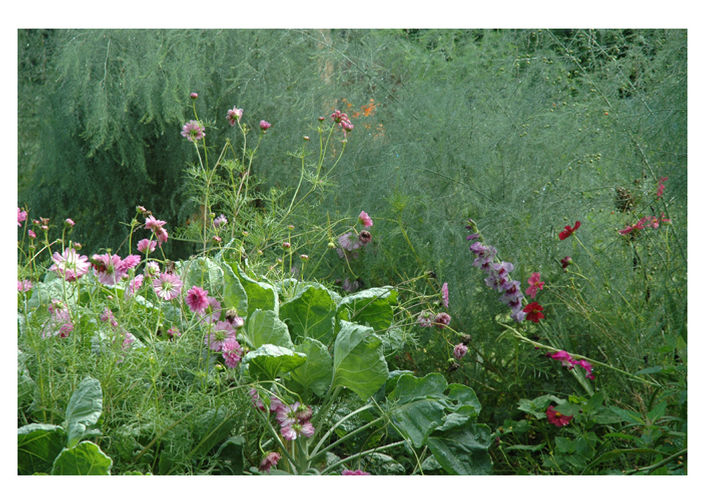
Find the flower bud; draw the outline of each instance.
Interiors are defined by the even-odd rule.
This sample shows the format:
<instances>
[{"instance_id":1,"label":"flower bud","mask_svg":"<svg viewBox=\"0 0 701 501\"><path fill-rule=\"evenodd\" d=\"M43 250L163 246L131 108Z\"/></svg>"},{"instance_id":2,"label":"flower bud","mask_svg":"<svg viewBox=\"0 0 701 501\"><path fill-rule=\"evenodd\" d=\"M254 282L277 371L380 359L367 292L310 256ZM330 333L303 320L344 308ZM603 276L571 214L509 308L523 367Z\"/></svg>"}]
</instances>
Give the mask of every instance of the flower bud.
<instances>
[{"instance_id":1,"label":"flower bud","mask_svg":"<svg viewBox=\"0 0 701 501\"><path fill-rule=\"evenodd\" d=\"M190 95L190 98L194 100L198 98L198 94L196 92L192 92Z\"/></svg>"}]
</instances>

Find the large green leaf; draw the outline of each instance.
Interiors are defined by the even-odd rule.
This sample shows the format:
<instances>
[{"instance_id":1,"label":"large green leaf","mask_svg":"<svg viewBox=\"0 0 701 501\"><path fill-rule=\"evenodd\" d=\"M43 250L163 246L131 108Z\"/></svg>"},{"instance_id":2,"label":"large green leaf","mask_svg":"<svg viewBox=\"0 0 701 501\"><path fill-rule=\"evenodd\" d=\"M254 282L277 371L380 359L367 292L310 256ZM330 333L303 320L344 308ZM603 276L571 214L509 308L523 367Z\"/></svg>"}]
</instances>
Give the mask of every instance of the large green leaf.
<instances>
[{"instance_id":1,"label":"large green leaf","mask_svg":"<svg viewBox=\"0 0 701 501\"><path fill-rule=\"evenodd\" d=\"M245 327L245 338L250 343L253 348L258 348L265 344L269 344L276 345L291 349L295 349L288 331L288 326L282 321L278 317L274 311L266 310L256 310L247 317Z\"/></svg>"},{"instance_id":2,"label":"large green leaf","mask_svg":"<svg viewBox=\"0 0 701 501\"><path fill-rule=\"evenodd\" d=\"M61 426L49 424L35 423L18 428L18 473L24 475L36 473L49 473L56 457L66 444L66 432Z\"/></svg>"},{"instance_id":3,"label":"large green leaf","mask_svg":"<svg viewBox=\"0 0 701 501\"><path fill-rule=\"evenodd\" d=\"M427 444L433 455L447 473L463 475L488 474L491 472L492 464L488 451L491 441L491 431L487 425L469 422L443 430L434 432L428 437Z\"/></svg>"},{"instance_id":4,"label":"large green leaf","mask_svg":"<svg viewBox=\"0 0 701 501\"><path fill-rule=\"evenodd\" d=\"M252 376L262 376L268 379L273 379L278 376L286 373L298 367L304 363L306 359L306 355L302 353L298 353L284 347L268 344L266 344L253 351L251 351L244 356L242 363L247 365Z\"/></svg>"},{"instance_id":5,"label":"large green leaf","mask_svg":"<svg viewBox=\"0 0 701 501\"><path fill-rule=\"evenodd\" d=\"M363 290L354 294L344 297L339 304L337 310L337 320L343 320L350 321L370 326L379 331L383 331L387 329L391 326L393 319L393 308L397 303L397 291L390 287L382 287Z\"/></svg>"},{"instance_id":6,"label":"large green leaf","mask_svg":"<svg viewBox=\"0 0 701 501\"><path fill-rule=\"evenodd\" d=\"M226 309L235 308L240 316L245 316L249 310L248 307L248 297L246 292L239 279L228 264L224 263L221 263L221 267L224 273L223 288L223 304Z\"/></svg>"},{"instance_id":7,"label":"large green leaf","mask_svg":"<svg viewBox=\"0 0 701 501\"><path fill-rule=\"evenodd\" d=\"M295 341L302 338L307 337L318 339L328 346L333 341L336 310L336 304L326 288L318 284L306 284L295 296L280 306L280 318L288 324L292 335Z\"/></svg>"},{"instance_id":8,"label":"large green leaf","mask_svg":"<svg viewBox=\"0 0 701 501\"><path fill-rule=\"evenodd\" d=\"M207 257L198 257L186 261L180 262L178 268L183 284L183 290L187 291L193 286L197 286L208 291L209 295L219 297L223 294L224 272L219 263Z\"/></svg>"},{"instance_id":9,"label":"large green leaf","mask_svg":"<svg viewBox=\"0 0 701 501\"><path fill-rule=\"evenodd\" d=\"M231 268L236 274L247 296L248 306L247 304L248 311L253 311L256 309L267 310L271 310L277 313L279 310L279 301L277 291L273 285L261 281L257 281L249 276L241 270L239 266L231 266Z\"/></svg>"},{"instance_id":10,"label":"large green leaf","mask_svg":"<svg viewBox=\"0 0 701 501\"><path fill-rule=\"evenodd\" d=\"M400 376L393 391L387 397L392 421L402 433L410 439L415 447L423 446L429 434L441 424L447 404L444 392L448 386L444 377L437 373L431 373L421 379L407 373Z\"/></svg>"},{"instance_id":11,"label":"large green leaf","mask_svg":"<svg viewBox=\"0 0 701 501\"><path fill-rule=\"evenodd\" d=\"M96 424L102 412L102 392L100 384L98 380L88 376L82 381L72 395L69 401L66 412L65 427L68 433L68 447L72 447L76 443L85 435L88 428Z\"/></svg>"},{"instance_id":12,"label":"large green leaf","mask_svg":"<svg viewBox=\"0 0 701 501\"><path fill-rule=\"evenodd\" d=\"M316 339L310 338L304 338L301 343L295 346L295 351L307 354L306 362L296 369L291 372L291 378L303 387L307 388L319 396L324 396L328 390L332 380L333 374L333 362L327 348L323 343Z\"/></svg>"},{"instance_id":13,"label":"large green leaf","mask_svg":"<svg viewBox=\"0 0 701 501\"><path fill-rule=\"evenodd\" d=\"M382 341L374 332L372 328L348 322L341 321L341 328L335 340L334 349L333 367L334 371L332 387L347 387L364 400L374 394L387 380L389 372L382 350Z\"/></svg>"},{"instance_id":14,"label":"large green leaf","mask_svg":"<svg viewBox=\"0 0 701 501\"><path fill-rule=\"evenodd\" d=\"M193 422L192 429L192 435L194 439L195 446L190 453L191 458L204 455L208 453L217 445L221 443L228 437L236 422L233 414L230 414L228 408L221 406L216 409L211 409L196 417Z\"/></svg>"},{"instance_id":15,"label":"large green leaf","mask_svg":"<svg viewBox=\"0 0 701 501\"><path fill-rule=\"evenodd\" d=\"M239 435L228 438L220 447L215 455L224 463L225 474L239 475L243 474L244 464L244 451L245 441L244 437Z\"/></svg>"},{"instance_id":16,"label":"large green leaf","mask_svg":"<svg viewBox=\"0 0 701 501\"><path fill-rule=\"evenodd\" d=\"M55 459L51 473L53 475L109 475L112 464L112 459L103 452L95 443L88 441L84 441L71 448L64 448L57 458Z\"/></svg>"}]
</instances>

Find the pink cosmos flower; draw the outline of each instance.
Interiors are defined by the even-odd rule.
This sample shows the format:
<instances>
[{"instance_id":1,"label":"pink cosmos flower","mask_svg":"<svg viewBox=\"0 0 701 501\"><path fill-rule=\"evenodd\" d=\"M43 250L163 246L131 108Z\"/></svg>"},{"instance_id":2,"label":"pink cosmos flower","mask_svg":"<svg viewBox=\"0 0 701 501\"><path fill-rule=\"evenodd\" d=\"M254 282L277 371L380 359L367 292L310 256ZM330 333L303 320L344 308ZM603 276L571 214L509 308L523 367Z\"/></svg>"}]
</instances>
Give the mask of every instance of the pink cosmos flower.
<instances>
[{"instance_id":1,"label":"pink cosmos flower","mask_svg":"<svg viewBox=\"0 0 701 501\"><path fill-rule=\"evenodd\" d=\"M146 239L141 239L137 244L137 250L142 253L146 254L155 251L158 242L152 240Z\"/></svg>"},{"instance_id":2,"label":"pink cosmos flower","mask_svg":"<svg viewBox=\"0 0 701 501\"><path fill-rule=\"evenodd\" d=\"M26 211L24 211L19 208L17 208L17 218L18 226L22 226L22 222L26 220L28 215Z\"/></svg>"},{"instance_id":3,"label":"pink cosmos flower","mask_svg":"<svg viewBox=\"0 0 701 501\"><path fill-rule=\"evenodd\" d=\"M259 470L266 473L270 471L271 467L276 466L281 457L279 453L275 452L269 452L264 458L259 466Z\"/></svg>"},{"instance_id":4,"label":"pink cosmos flower","mask_svg":"<svg viewBox=\"0 0 701 501\"><path fill-rule=\"evenodd\" d=\"M236 331L230 323L226 321L219 321L212 327L211 331L205 336L205 340L209 347L213 351L220 352L224 350L226 343L232 340L236 341Z\"/></svg>"},{"instance_id":5,"label":"pink cosmos flower","mask_svg":"<svg viewBox=\"0 0 701 501\"><path fill-rule=\"evenodd\" d=\"M243 114L243 109L238 109L240 108L233 107L233 108L227 111L227 119L232 127L233 126L235 125L237 121L241 119Z\"/></svg>"},{"instance_id":6,"label":"pink cosmos flower","mask_svg":"<svg viewBox=\"0 0 701 501\"><path fill-rule=\"evenodd\" d=\"M198 93L194 92L191 92L190 94L190 98L194 100L198 98Z\"/></svg>"},{"instance_id":7,"label":"pink cosmos flower","mask_svg":"<svg viewBox=\"0 0 701 501\"><path fill-rule=\"evenodd\" d=\"M431 327L433 324L433 316L430 311L424 310L418 315L417 320L417 324L422 327Z\"/></svg>"},{"instance_id":8,"label":"pink cosmos flower","mask_svg":"<svg viewBox=\"0 0 701 501\"><path fill-rule=\"evenodd\" d=\"M169 300L173 299L179 295L183 284L179 277L177 275L168 273L160 273L158 277L153 282L153 288L158 297L165 300Z\"/></svg>"},{"instance_id":9,"label":"pink cosmos flower","mask_svg":"<svg viewBox=\"0 0 701 501\"><path fill-rule=\"evenodd\" d=\"M189 140L189 141L194 142L201 139L205 137L204 127L200 125L197 121L191 120L184 125L181 132L181 135Z\"/></svg>"},{"instance_id":10,"label":"pink cosmos flower","mask_svg":"<svg viewBox=\"0 0 701 501\"><path fill-rule=\"evenodd\" d=\"M187 304L194 313L203 313L209 304L208 297L208 292L200 287L194 286L187 292L186 300L185 300Z\"/></svg>"},{"instance_id":11,"label":"pink cosmos flower","mask_svg":"<svg viewBox=\"0 0 701 501\"><path fill-rule=\"evenodd\" d=\"M221 304L216 298L207 296L207 304L205 308L199 315L203 317L203 321L207 323L215 323L220 320L222 308Z\"/></svg>"},{"instance_id":12,"label":"pink cosmos flower","mask_svg":"<svg viewBox=\"0 0 701 501\"><path fill-rule=\"evenodd\" d=\"M538 290L543 290L544 282L540 280L541 276L540 272L534 272L528 280L530 286L524 291L534 299Z\"/></svg>"},{"instance_id":13,"label":"pink cosmos flower","mask_svg":"<svg viewBox=\"0 0 701 501\"><path fill-rule=\"evenodd\" d=\"M140 263L141 257L137 255L128 255L120 262L119 266L119 270L126 273L130 269L136 266Z\"/></svg>"},{"instance_id":14,"label":"pink cosmos flower","mask_svg":"<svg viewBox=\"0 0 701 501\"><path fill-rule=\"evenodd\" d=\"M364 211L361 211L358 218L365 228L373 226L373 222L369 215Z\"/></svg>"},{"instance_id":15,"label":"pink cosmos flower","mask_svg":"<svg viewBox=\"0 0 701 501\"><path fill-rule=\"evenodd\" d=\"M36 234L32 229L28 230L28 236L33 239L36 238Z\"/></svg>"},{"instance_id":16,"label":"pink cosmos flower","mask_svg":"<svg viewBox=\"0 0 701 501\"><path fill-rule=\"evenodd\" d=\"M168 233L163 227L166 223L165 221L157 220L152 216L148 216L145 221L145 229L151 229L161 245L167 241L168 237Z\"/></svg>"},{"instance_id":17,"label":"pink cosmos flower","mask_svg":"<svg viewBox=\"0 0 701 501\"><path fill-rule=\"evenodd\" d=\"M437 313L433 320L433 325L434 325L439 328L444 328L450 324L451 318L449 314L444 312Z\"/></svg>"},{"instance_id":18,"label":"pink cosmos flower","mask_svg":"<svg viewBox=\"0 0 701 501\"><path fill-rule=\"evenodd\" d=\"M268 122L264 120L261 120L259 124L260 128L263 132L266 132L271 126L272 125Z\"/></svg>"},{"instance_id":19,"label":"pink cosmos flower","mask_svg":"<svg viewBox=\"0 0 701 501\"><path fill-rule=\"evenodd\" d=\"M547 418L550 423L558 427L562 427L568 424L574 416L566 416L559 412L555 410L554 406L550 405L546 411Z\"/></svg>"},{"instance_id":20,"label":"pink cosmos flower","mask_svg":"<svg viewBox=\"0 0 701 501\"><path fill-rule=\"evenodd\" d=\"M466 354L468 350L467 346L462 343L460 343L454 347L453 357L457 360L463 358Z\"/></svg>"},{"instance_id":21,"label":"pink cosmos flower","mask_svg":"<svg viewBox=\"0 0 701 501\"><path fill-rule=\"evenodd\" d=\"M575 230L576 230L581 226L581 222L580 221L576 221L573 228L568 225L566 225L564 230L563 231L559 233L559 240L563 240L567 238L573 234Z\"/></svg>"},{"instance_id":22,"label":"pink cosmos flower","mask_svg":"<svg viewBox=\"0 0 701 501\"><path fill-rule=\"evenodd\" d=\"M355 250L361 247L361 244L355 235L351 232L347 232L338 237L338 242L341 248L350 251Z\"/></svg>"},{"instance_id":23,"label":"pink cosmos flower","mask_svg":"<svg viewBox=\"0 0 701 501\"><path fill-rule=\"evenodd\" d=\"M447 309L449 305L449 291L447 282L445 282L442 286L441 293L443 306Z\"/></svg>"},{"instance_id":24,"label":"pink cosmos flower","mask_svg":"<svg viewBox=\"0 0 701 501\"><path fill-rule=\"evenodd\" d=\"M222 214L221 213L218 217L213 220L213 224L215 228L217 228L221 226L226 224L228 221L226 217Z\"/></svg>"},{"instance_id":25,"label":"pink cosmos flower","mask_svg":"<svg viewBox=\"0 0 701 501\"><path fill-rule=\"evenodd\" d=\"M143 274L138 274L130 281L125 291L126 297L132 296L136 293L143 284L144 276Z\"/></svg>"},{"instance_id":26,"label":"pink cosmos flower","mask_svg":"<svg viewBox=\"0 0 701 501\"><path fill-rule=\"evenodd\" d=\"M222 351L222 355L227 366L228 367L233 369L236 368L241 359L243 351L241 347L235 338L228 338L223 344Z\"/></svg>"},{"instance_id":27,"label":"pink cosmos flower","mask_svg":"<svg viewBox=\"0 0 701 501\"><path fill-rule=\"evenodd\" d=\"M129 255L123 260L117 255L104 254L100 255L95 254L92 258L94 272L101 284L109 285L116 285L120 280L126 276L128 271L139 263L141 258L137 255Z\"/></svg>"},{"instance_id":28,"label":"pink cosmos flower","mask_svg":"<svg viewBox=\"0 0 701 501\"><path fill-rule=\"evenodd\" d=\"M18 292L25 292L29 291L32 287L32 282L26 279L22 279L24 280L18 280L17 283Z\"/></svg>"},{"instance_id":29,"label":"pink cosmos flower","mask_svg":"<svg viewBox=\"0 0 701 501\"><path fill-rule=\"evenodd\" d=\"M343 476L362 476L371 475L371 474L359 469L357 470L350 470L344 469L341 474Z\"/></svg>"},{"instance_id":30,"label":"pink cosmos flower","mask_svg":"<svg viewBox=\"0 0 701 501\"><path fill-rule=\"evenodd\" d=\"M160 270L159 265L157 262L153 261L147 261L144 267L144 273L146 277L154 277L160 274Z\"/></svg>"},{"instance_id":31,"label":"pink cosmos flower","mask_svg":"<svg viewBox=\"0 0 701 501\"><path fill-rule=\"evenodd\" d=\"M563 350L561 350L554 353L550 353L546 354L546 356L555 360L561 361L563 367L567 367L568 369L572 368L574 362L568 352Z\"/></svg>"},{"instance_id":32,"label":"pink cosmos flower","mask_svg":"<svg viewBox=\"0 0 701 501\"><path fill-rule=\"evenodd\" d=\"M69 282L73 281L87 273L90 268L90 264L88 260L87 256L78 255L74 249L69 247L65 249L62 254L55 252L52 257L54 264L48 269L55 272Z\"/></svg>"},{"instance_id":33,"label":"pink cosmos flower","mask_svg":"<svg viewBox=\"0 0 701 501\"><path fill-rule=\"evenodd\" d=\"M65 219L65 224L69 226L69 227L73 227L75 224L75 223L72 219L68 218Z\"/></svg>"}]
</instances>

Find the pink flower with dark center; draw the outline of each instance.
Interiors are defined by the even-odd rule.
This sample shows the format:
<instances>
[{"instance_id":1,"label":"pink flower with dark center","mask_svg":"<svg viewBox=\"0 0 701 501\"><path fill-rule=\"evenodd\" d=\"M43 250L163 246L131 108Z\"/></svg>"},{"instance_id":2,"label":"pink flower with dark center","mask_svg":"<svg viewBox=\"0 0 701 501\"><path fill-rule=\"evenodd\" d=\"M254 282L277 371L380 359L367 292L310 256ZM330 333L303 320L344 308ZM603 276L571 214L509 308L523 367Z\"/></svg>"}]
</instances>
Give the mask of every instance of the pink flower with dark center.
<instances>
[{"instance_id":1,"label":"pink flower with dark center","mask_svg":"<svg viewBox=\"0 0 701 501\"><path fill-rule=\"evenodd\" d=\"M88 260L87 256L78 255L74 248L65 248L62 254L55 252L52 257L54 264L48 269L55 272L69 282L73 281L87 273L90 268L90 264Z\"/></svg>"},{"instance_id":2,"label":"pink flower with dark center","mask_svg":"<svg viewBox=\"0 0 701 501\"><path fill-rule=\"evenodd\" d=\"M260 128L263 132L266 132L271 126L272 125L268 122L264 120L261 120L259 124Z\"/></svg>"},{"instance_id":3,"label":"pink flower with dark center","mask_svg":"<svg viewBox=\"0 0 701 501\"><path fill-rule=\"evenodd\" d=\"M275 452L269 452L264 458L259 466L259 470L266 473L270 471L271 467L276 466L281 457L279 453Z\"/></svg>"},{"instance_id":4,"label":"pink flower with dark center","mask_svg":"<svg viewBox=\"0 0 701 501\"><path fill-rule=\"evenodd\" d=\"M368 243L372 240L372 236L369 231L365 230L363 230L359 232L358 236L358 240L362 245L366 245Z\"/></svg>"},{"instance_id":5,"label":"pink flower with dark center","mask_svg":"<svg viewBox=\"0 0 701 501\"><path fill-rule=\"evenodd\" d=\"M235 338L229 338L223 343L222 350L222 355L227 366L228 367L233 369L236 368L241 359L243 351L241 347Z\"/></svg>"},{"instance_id":6,"label":"pink flower with dark center","mask_svg":"<svg viewBox=\"0 0 701 501\"><path fill-rule=\"evenodd\" d=\"M152 240L146 239L141 239L137 244L137 250L142 253L146 254L155 251L158 242Z\"/></svg>"},{"instance_id":7,"label":"pink flower with dark center","mask_svg":"<svg viewBox=\"0 0 701 501\"><path fill-rule=\"evenodd\" d=\"M449 293L448 284L446 281L442 286L441 290L442 302L443 306L447 309L449 305Z\"/></svg>"},{"instance_id":8,"label":"pink flower with dark center","mask_svg":"<svg viewBox=\"0 0 701 501\"><path fill-rule=\"evenodd\" d=\"M115 285L123 278L127 275L127 270L123 264L121 258L117 255L104 254L100 255L95 254L92 258L92 261L94 272L97 277L99 282L105 285Z\"/></svg>"},{"instance_id":9,"label":"pink flower with dark center","mask_svg":"<svg viewBox=\"0 0 701 501\"><path fill-rule=\"evenodd\" d=\"M205 137L204 127L200 125L197 121L191 120L184 125L180 134L191 142L195 142Z\"/></svg>"},{"instance_id":10,"label":"pink flower with dark center","mask_svg":"<svg viewBox=\"0 0 701 501\"><path fill-rule=\"evenodd\" d=\"M197 286L193 286L187 293L186 300L185 298L186 303L194 313L203 313L205 309L209 306L208 295L207 291Z\"/></svg>"},{"instance_id":11,"label":"pink flower with dark center","mask_svg":"<svg viewBox=\"0 0 701 501\"><path fill-rule=\"evenodd\" d=\"M536 294L538 290L543 290L544 282L540 280L541 277L540 272L534 272L528 280L529 286L525 292L533 298L535 298Z\"/></svg>"},{"instance_id":12,"label":"pink flower with dark center","mask_svg":"<svg viewBox=\"0 0 701 501\"><path fill-rule=\"evenodd\" d=\"M220 321L213 325L211 331L205 336L205 340L211 351L222 352L227 342L231 340L236 340L236 331L230 323L226 321Z\"/></svg>"},{"instance_id":13,"label":"pink flower with dark center","mask_svg":"<svg viewBox=\"0 0 701 501\"><path fill-rule=\"evenodd\" d=\"M550 423L558 427L562 427L568 424L574 416L567 416L555 410L554 406L550 405L546 411L547 418Z\"/></svg>"},{"instance_id":14,"label":"pink flower with dark center","mask_svg":"<svg viewBox=\"0 0 701 501\"><path fill-rule=\"evenodd\" d=\"M176 275L168 273L160 273L158 277L154 280L152 285L157 296L162 299L167 300L173 299L179 295L183 284L179 277Z\"/></svg>"},{"instance_id":15,"label":"pink flower with dark center","mask_svg":"<svg viewBox=\"0 0 701 501\"><path fill-rule=\"evenodd\" d=\"M433 320L433 324L437 327L442 329L449 325L451 318L449 314L444 312L443 312L436 314L436 315Z\"/></svg>"},{"instance_id":16,"label":"pink flower with dark center","mask_svg":"<svg viewBox=\"0 0 701 501\"><path fill-rule=\"evenodd\" d=\"M343 476L367 476L371 475L371 474L359 469L357 470L350 470L344 469L341 474Z\"/></svg>"},{"instance_id":17,"label":"pink flower with dark center","mask_svg":"<svg viewBox=\"0 0 701 501\"><path fill-rule=\"evenodd\" d=\"M22 226L22 223L26 220L28 215L26 211L24 211L19 208L17 208L17 221L18 226Z\"/></svg>"}]
</instances>

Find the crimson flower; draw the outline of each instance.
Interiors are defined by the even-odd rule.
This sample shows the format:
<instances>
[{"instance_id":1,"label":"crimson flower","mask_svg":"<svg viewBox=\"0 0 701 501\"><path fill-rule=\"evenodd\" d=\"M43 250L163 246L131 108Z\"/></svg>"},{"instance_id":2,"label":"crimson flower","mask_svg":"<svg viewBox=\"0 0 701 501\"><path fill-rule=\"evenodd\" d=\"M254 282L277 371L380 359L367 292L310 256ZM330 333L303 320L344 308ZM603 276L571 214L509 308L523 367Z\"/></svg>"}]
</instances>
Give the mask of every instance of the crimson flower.
<instances>
[{"instance_id":1,"label":"crimson flower","mask_svg":"<svg viewBox=\"0 0 701 501\"><path fill-rule=\"evenodd\" d=\"M541 319L546 318L542 312L544 308L536 302L532 302L525 306L522 311L526 314L526 319L535 323L538 323Z\"/></svg>"},{"instance_id":2,"label":"crimson flower","mask_svg":"<svg viewBox=\"0 0 701 501\"><path fill-rule=\"evenodd\" d=\"M564 230L563 231L559 233L559 240L563 240L567 238L572 235L574 231L578 229L581 225L581 221L576 221L573 228L572 226L566 225Z\"/></svg>"},{"instance_id":3,"label":"crimson flower","mask_svg":"<svg viewBox=\"0 0 701 501\"><path fill-rule=\"evenodd\" d=\"M558 427L562 427L568 424L574 416L567 416L555 410L554 406L550 405L546 411L547 418L550 423Z\"/></svg>"},{"instance_id":4,"label":"crimson flower","mask_svg":"<svg viewBox=\"0 0 701 501\"><path fill-rule=\"evenodd\" d=\"M566 257L560 260L561 264L563 269L566 269L568 265L572 264L573 261L571 257L570 256L566 256Z\"/></svg>"}]
</instances>

